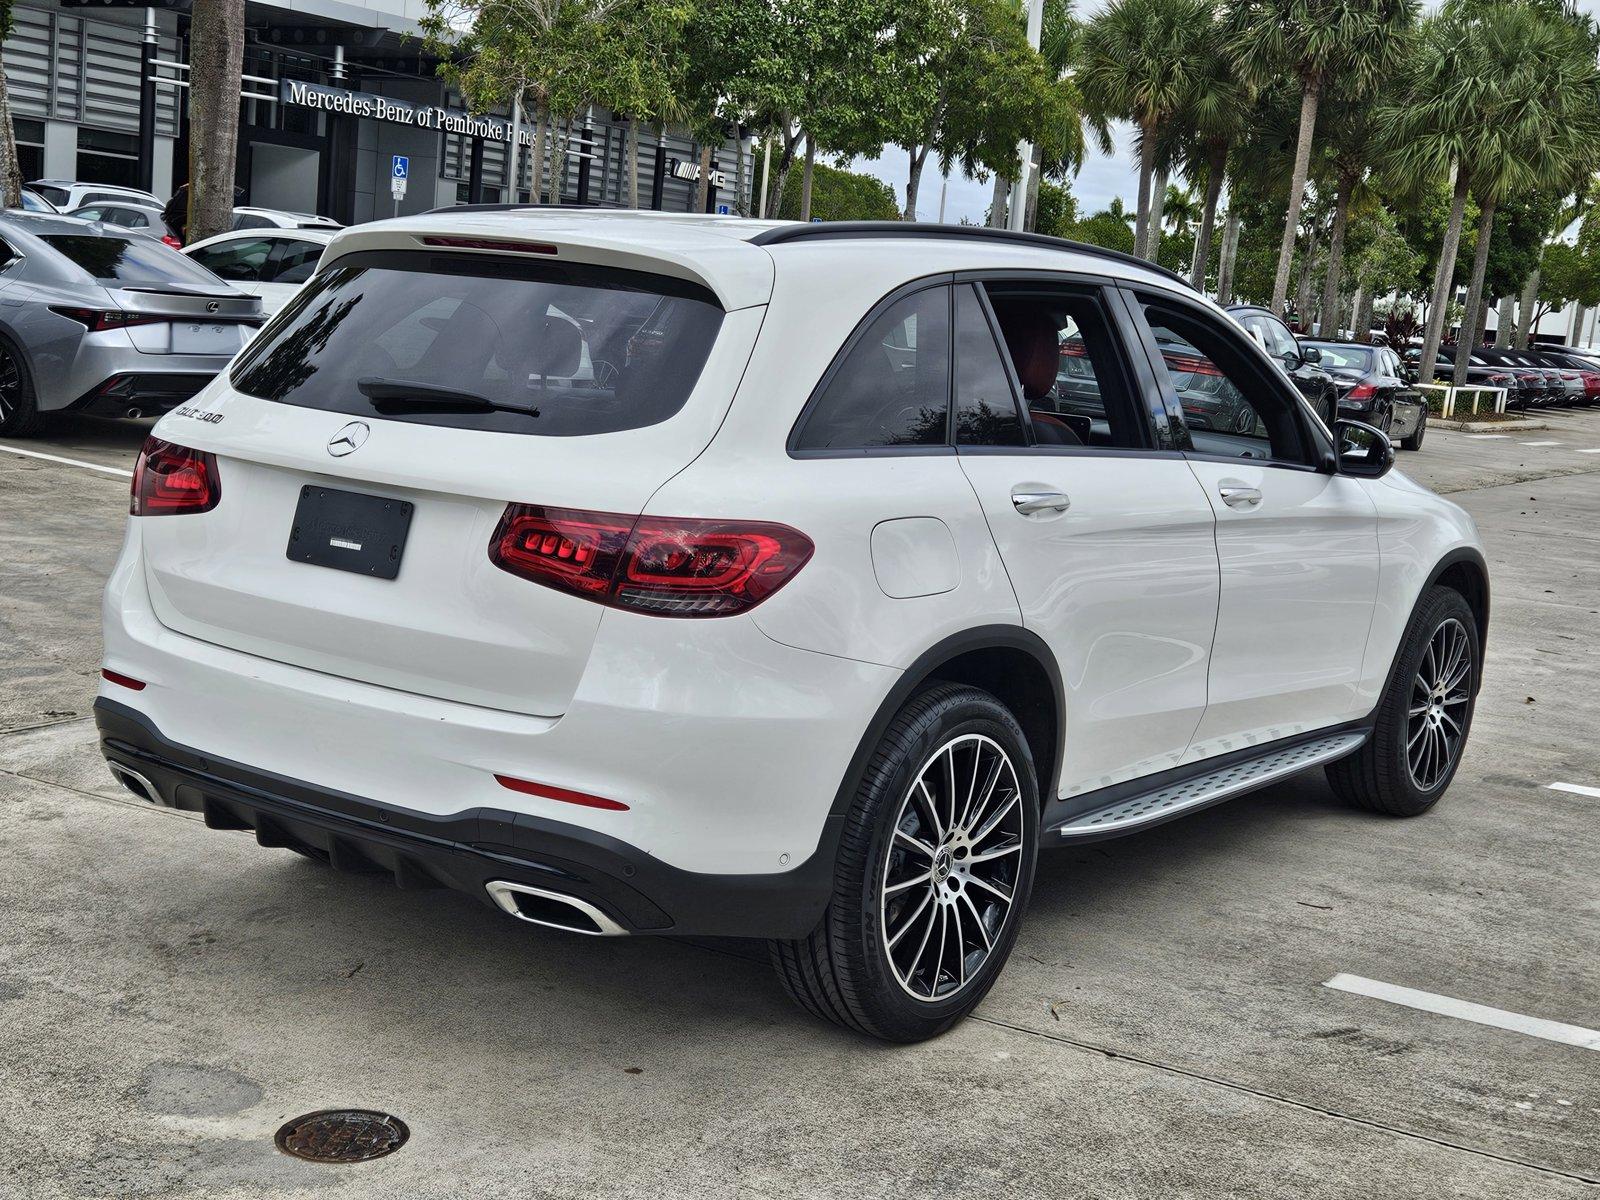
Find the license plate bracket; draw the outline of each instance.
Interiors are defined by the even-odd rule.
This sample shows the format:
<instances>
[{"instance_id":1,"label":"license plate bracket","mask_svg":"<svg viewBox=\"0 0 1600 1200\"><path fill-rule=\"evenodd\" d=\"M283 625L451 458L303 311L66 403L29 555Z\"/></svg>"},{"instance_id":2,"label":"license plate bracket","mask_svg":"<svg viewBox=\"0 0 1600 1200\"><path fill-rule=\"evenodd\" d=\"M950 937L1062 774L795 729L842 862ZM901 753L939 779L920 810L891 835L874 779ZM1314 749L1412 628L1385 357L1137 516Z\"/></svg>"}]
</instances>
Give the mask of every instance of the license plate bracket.
<instances>
[{"instance_id":1,"label":"license plate bracket","mask_svg":"<svg viewBox=\"0 0 1600 1200\"><path fill-rule=\"evenodd\" d=\"M306 484L301 490L286 554L290 560L390 580L397 578L413 512L411 502Z\"/></svg>"}]
</instances>

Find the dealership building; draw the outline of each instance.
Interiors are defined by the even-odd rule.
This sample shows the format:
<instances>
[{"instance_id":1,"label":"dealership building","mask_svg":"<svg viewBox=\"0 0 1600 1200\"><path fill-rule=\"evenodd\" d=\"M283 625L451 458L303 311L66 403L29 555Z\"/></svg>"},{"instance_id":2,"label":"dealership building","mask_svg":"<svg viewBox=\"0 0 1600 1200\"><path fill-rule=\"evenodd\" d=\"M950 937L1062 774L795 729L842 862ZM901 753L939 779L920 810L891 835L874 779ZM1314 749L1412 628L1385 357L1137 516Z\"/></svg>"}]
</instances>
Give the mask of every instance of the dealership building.
<instances>
[{"instance_id":1,"label":"dealership building","mask_svg":"<svg viewBox=\"0 0 1600 1200\"><path fill-rule=\"evenodd\" d=\"M318 213L348 224L462 202L529 201L534 130L505 111L471 114L436 75L437 60L425 52L418 23L428 10L422 0L289 0L271 4L248 2L236 179L242 204ZM4 45L4 60L23 179L67 179L145 187L165 198L187 179L187 0L169 0L155 8L129 6L118 0L17 0L13 33ZM561 174L562 203L613 206L627 204L626 122L598 107L573 119L560 133L567 150ZM640 130L637 164L639 205L680 212L693 208L701 148L684 130ZM749 139L731 135L714 148L707 211L746 211L754 185ZM555 133L546 133L544 190L549 191ZM520 145L516 194L508 177L513 138ZM404 196L395 197L396 156L405 159Z\"/></svg>"}]
</instances>

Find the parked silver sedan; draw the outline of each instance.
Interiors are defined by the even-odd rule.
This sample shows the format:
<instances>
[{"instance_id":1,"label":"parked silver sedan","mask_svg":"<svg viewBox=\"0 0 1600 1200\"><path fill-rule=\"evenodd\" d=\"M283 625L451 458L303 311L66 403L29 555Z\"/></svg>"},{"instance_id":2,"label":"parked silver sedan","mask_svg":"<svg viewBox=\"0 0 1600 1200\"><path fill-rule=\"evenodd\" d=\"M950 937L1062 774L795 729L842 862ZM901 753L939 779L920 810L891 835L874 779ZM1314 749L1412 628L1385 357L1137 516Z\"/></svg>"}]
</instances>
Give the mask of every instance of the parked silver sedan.
<instances>
[{"instance_id":1,"label":"parked silver sedan","mask_svg":"<svg viewBox=\"0 0 1600 1200\"><path fill-rule=\"evenodd\" d=\"M69 217L7 211L0 215L0 436L28 436L38 431L43 414L66 409L131 418L168 411L194 395L219 372L262 323L260 298L243 294L192 261L152 238Z\"/></svg>"}]
</instances>

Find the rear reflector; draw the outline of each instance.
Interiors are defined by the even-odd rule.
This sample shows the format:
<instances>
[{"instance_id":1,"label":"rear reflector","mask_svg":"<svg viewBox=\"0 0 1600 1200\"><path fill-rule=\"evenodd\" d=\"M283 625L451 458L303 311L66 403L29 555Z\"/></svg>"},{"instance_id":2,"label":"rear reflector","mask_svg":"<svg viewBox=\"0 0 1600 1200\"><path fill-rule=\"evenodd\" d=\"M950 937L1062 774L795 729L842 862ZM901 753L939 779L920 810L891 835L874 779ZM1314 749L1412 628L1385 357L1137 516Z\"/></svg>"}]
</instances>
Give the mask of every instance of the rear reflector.
<instances>
[{"instance_id":1,"label":"rear reflector","mask_svg":"<svg viewBox=\"0 0 1600 1200\"><path fill-rule=\"evenodd\" d=\"M220 482L214 455L167 442L151 436L144 443L133 474L129 511L134 517L206 512L215 507L220 498Z\"/></svg>"},{"instance_id":2,"label":"rear reflector","mask_svg":"<svg viewBox=\"0 0 1600 1200\"><path fill-rule=\"evenodd\" d=\"M628 811L629 805L614 800L572 790L527 781L496 773L495 778L505 788L522 793L581 806L613 811Z\"/></svg>"},{"instance_id":3,"label":"rear reflector","mask_svg":"<svg viewBox=\"0 0 1600 1200\"><path fill-rule=\"evenodd\" d=\"M102 667L101 676L109 682L136 691L143 690L146 686L145 682L137 680Z\"/></svg>"},{"instance_id":4,"label":"rear reflector","mask_svg":"<svg viewBox=\"0 0 1600 1200\"><path fill-rule=\"evenodd\" d=\"M655 616L719 617L748 611L780 588L806 564L815 548L808 537L785 525L762 522L628 516L510 504L490 541L489 556L496 566L520 577L610 606Z\"/></svg>"}]
</instances>

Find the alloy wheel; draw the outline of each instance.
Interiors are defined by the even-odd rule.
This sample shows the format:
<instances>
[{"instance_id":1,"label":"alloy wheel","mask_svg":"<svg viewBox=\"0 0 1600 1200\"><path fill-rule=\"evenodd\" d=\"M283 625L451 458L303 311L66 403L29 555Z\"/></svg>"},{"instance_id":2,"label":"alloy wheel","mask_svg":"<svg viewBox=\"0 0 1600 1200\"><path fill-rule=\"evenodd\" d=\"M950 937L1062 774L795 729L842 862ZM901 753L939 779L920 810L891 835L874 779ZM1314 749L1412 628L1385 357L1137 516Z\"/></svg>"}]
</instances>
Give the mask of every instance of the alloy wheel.
<instances>
[{"instance_id":1,"label":"alloy wheel","mask_svg":"<svg viewBox=\"0 0 1600 1200\"><path fill-rule=\"evenodd\" d=\"M1406 754L1408 771L1415 786L1423 792L1434 791L1449 774L1463 745L1471 685L1472 651L1467 631L1458 619L1451 617L1439 625L1432 634L1413 682L1408 713Z\"/></svg>"},{"instance_id":2,"label":"alloy wheel","mask_svg":"<svg viewBox=\"0 0 1600 1200\"><path fill-rule=\"evenodd\" d=\"M887 959L899 986L916 1001L945 1001L963 989L979 975L1011 914L1024 847L1024 806L1015 767L1006 751L992 738L970 733L948 740L921 767L900 804L879 888L880 919Z\"/></svg>"}]
</instances>

